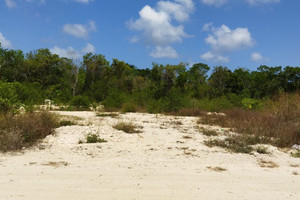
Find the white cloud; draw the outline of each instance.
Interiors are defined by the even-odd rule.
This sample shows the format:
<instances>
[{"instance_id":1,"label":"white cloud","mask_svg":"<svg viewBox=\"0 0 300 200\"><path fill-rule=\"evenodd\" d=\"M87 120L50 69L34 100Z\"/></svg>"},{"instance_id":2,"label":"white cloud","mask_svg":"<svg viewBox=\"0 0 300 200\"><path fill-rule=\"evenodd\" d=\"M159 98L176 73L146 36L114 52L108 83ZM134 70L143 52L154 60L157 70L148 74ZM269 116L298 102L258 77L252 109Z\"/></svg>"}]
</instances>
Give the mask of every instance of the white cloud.
<instances>
[{"instance_id":1,"label":"white cloud","mask_svg":"<svg viewBox=\"0 0 300 200\"><path fill-rule=\"evenodd\" d=\"M96 31L96 26L94 21L89 21L88 24L84 25L85 24L68 24L64 25L63 30L66 33L75 37L80 38L87 38L89 33L92 31Z\"/></svg>"},{"instance_id":2,"label":"white cloud","mask_svg":"<svg viewBox=\"0 0 300 200\"><path fill-rule=\"evenodd\" d=\"M261 53L257 52L253 52L251 55L251 60L255 62L266 61L270 60L268 59L270 58L267 58L263 57Z\"/></svg>"},{"instance_id":3,"label":"white cloud","mask_svg":"<svg viewBox=\"0 0 300 200\"><path fill-rule=\"evenodd\" d=\"M201 58L207 61L222 62L229 62L229 57L225 56L234 51L237 51L246 48L252 47L254 44L254 40L251 35L251 34L247 28L237 28L233 30L231 30L228 26L224 25L221 26L216 28L211 23L204 25L203 29L210 32L208 36L205 40L206 43L210 45L210 51L202 55L201 54Z\"/></svg>"},{"instance_id":4,"label":"white cloud","mask_svg":"<svg viewBox=\"0 0 300 200\"><path fill-rule=\"evenodd\" d=\"M279 0L245 0L251 5L265 4L272 3L278 3L281 1Z\"/></svg>"},{"instance_id":5,"label":"white cloud","mask_svg":"<svg viewBox=\"0 0 300 200\"><path fill-rule=\"evenodd\" d=\"M227 0L201 0L202 3L207 5L214 6L221 6L227 3Z\"/></svg>"},{"instance_id":6,"label":"white cloud","mask_svg":"<svg viewBox=\"0 0 300 200\"><path fill-rule=\"evenodd\" d=\"M78 59L84 55L84 54L89 53L93 53L95 52L95 48L92 44L88 43L84 48L78 51L71 47L66 48L66 49L55 46L51 49L49 50L54 54L56 54L60 56L61 57L65 57L71 59Z\"/></svg>"},{"instance_id":7,"label":"white cloud","mask_svg":"<svg viewBox=\"0 0 300 200\"><path fill-rule=\"evenodd\" d=\"M5 48L11 48L12 46L11 42L5 38L1 32L0 33L0 42L2 47Z\"/></svg>"},{"instance_id":8,"label":"white cloud","mask_svg":"<svg viewBox=\"0 0 300 200\"><path fill-rule=\"evenodd\" d=\"M80 3L86 3L87 4L94 1L95 0L72 0Z\"/></svg>"},{"instance_id":9,"label":"white cloud","mask_svg":"<svg viewBox=\"0 0 300 200\"><path fill-rule=\"evenodd\" d=\"M229 58L221 55L217 55L213 53L210 51L209 51L205 53L200 56L200 58L206 61L211 61L220 63L229 62L230 60Z\"/></svg>"},{"instance_id":10,"label":"white cloud","mask_svg":"<svg viewBox=\"0 0 300 200\"><path fill-rule=\"evenodd\" d=\"M201 0L202 3L210 6L221 6L226 4L231 1L233 0ZM279 0L243 0L253 6L254 5L263 4L274 3L278 3L281 1Z\"/></svg>"},{"instance_id":11,"label":"white cloud","mask_svg":"<svg viewBox=\"0 0 300 200\"><path fill-rule=\"evenodd\" d=\"M159 46L156 46L154 50L150 53L150 56L154 58L176 58L178 57L178 53L170 46L163 47Z\"/></svg>"},{"instance_id":12,"label":"white cloud","mask_svg":"<svg viewBox=\"0 0 300 200\"><path fill-rule=\"evenodd\" d=\"M247 28L237 28L233 30L231 30L228 26L224 25L221 25L223 26L217 28L213 27L211 29L211 33L205 40L207 44L209 44L214 52L220 52L218 53L227 52L238 50L246 47L250 47L254 45L254 41L252 37L251 38L251 34Z\"/></svg>"},{"instance_id":13,"label":"white cloud","mask_svg":"<svg viewBox=\"0 0 300 200\"><path fill-rule=\"evenodd\" d=\"M83 54L92 53L94 53L96 49L95 48L92 44L88 43L81 51Z\"/></svg>"},{"instance_id":14,"label":"white cloud","mask_svg":"<svg viewBox=\"0 0 300 200\"><path fill-rule=\"evenodd\" d=\"M16 3L12 0L5 0L5 3L8 8L12 8L16 7Z\"/></svg>"},{"instance_id":15,"label":"white cloud","mask_svg":"<svg viewBox=\"0 0 300 200\"><path fill-rule=\"evenodd\" d=\"M166 13L171 16L175 18L177 21L182 22L188 20L189 18L190 13L194 11L194 4L192 0L173 0L176 2L164 1L159 1L157 4L157 9L158 11Z\"/></svg>"},{"instance_id":16,"label":"white cloud","mask_svg":"<svg viewBox=\"0 0 300 200\"><path fill-rule=\"evenodd\" d=\"M158 58L157 52L161 52L163 50L171 50L170 45L174 43L182 42L183 38L189 36L184 32L184 27L181 23L189 19L190 14L194 11L195 7L192 0L184 0L162 1L162 0L157 2L156 8L153 8L148 5L144 6L139 12L139 18L134 21L132 20L126 23L131 30L139 31L142 32L142 37L134 36L130 41L134 43L140 41L141 39L149 45L155 46L155 50L150 54ZM173 48L173 52L172 56L166 56L169 57L175 57L176 52ZM176 21L178 25L173 24L174 21Z\"/></svg>"}]
</instances>

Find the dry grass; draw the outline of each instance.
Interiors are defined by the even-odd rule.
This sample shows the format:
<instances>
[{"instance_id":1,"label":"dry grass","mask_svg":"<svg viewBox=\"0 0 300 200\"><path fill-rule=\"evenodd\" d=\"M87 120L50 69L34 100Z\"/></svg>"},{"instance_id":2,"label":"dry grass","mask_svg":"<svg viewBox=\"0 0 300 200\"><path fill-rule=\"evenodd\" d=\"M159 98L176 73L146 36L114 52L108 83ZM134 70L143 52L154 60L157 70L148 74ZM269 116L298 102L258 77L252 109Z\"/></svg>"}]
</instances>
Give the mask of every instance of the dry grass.
<instances>
[{"instance_id":1,"label":"dry grass","mask_svg":"<svg viewBox=\"0 0 300 200\"><path fill-rule=\"evenodd\" d=\"M217 131L209 129L203 128L199 128L199 131L203 134L207 136L218 136L219 134Z\"/></svg>"},{"instance_id":2,"label":"dry grass","mask_svg":"<svg viewBox=\"0 0 300 200\"><path fill-rule=\"evenodd\" d=\"M215 167L208 166L207 169L209 169L216 172L222 172L227 171L227 169L220 167L219 166Z\"/></svg>"},{"instance_id":3,"label":"dry grass","mask_svg":"<svg viewBox=\"0 0 300 200\"><path fill-rule=\"evenodd\" d=\"M232 135L223 140L219 139L209 140L204 141L204 144L208 146L208 147L212 147L216 146L227 149L228 151L236 153L240 153L251 154L254 149L252 146L253 145L264 143L266 143L268 140L266 138L262 137L246 135Z\"/></svg>"},{"instance_id":4,"label":"dry grass","mask_svg":"<svg viewBox=\"0 0 300 200\"><path fill-rule=\"evenodd\" d=\"M259 159L259 163L260 167L267 168L278 168L279 166L279 165L272 161L260 160Z\"/></svg>"},{"instance_id":5,"label":"dry grass","mask_svg":"<svg viewBox=\"0 0 300 200\"><path fill-rule=\"evenodd\" d=\"M133 133L141 133L141 130L139 130L143 127L139 126L138 126L134 124L131 122L118 122L117 124L112 127L118 130L120 130L126 133L132 134Z\"/></svg>"},{"instance_id":6,"label":"dry grass","mask_svg":"<svg viewBox=\"0 0 300 200\"><path fill-rule=\"evenodd\" d=\"M42 139L49 135L53 133L55 128L58 126L57 118L52 114L45 112L39 112L35 113L27 113L23 115L19 115L15 116L9 115L0 116L0 151L10 151L19 150L24 147L28 147L36 143L40 139Z\"/></svg>"},{"instance_id":7,"label":"dry grass","mask_svg":"<svg viewBox=\"0 0 300 200\"><path fill-rule=\"evenodd\" d=\"M99 113L95 116L100 117L108 117L115 118L119 117L119 114L115 113Z\"/></svg>"},{"instance_id":8,"label":"dry grass","mask_svg":"<svg viewBox=\"0 0 300 200\"><path fill-rule=\"evenodd\" d=\"M300 174L296 171L292 171L294 172L291 174L295 175L299 175Z\"/></svg>"},{"instance_id":9,"label":"dry grass","mask_svg":"<svg viewBox=\"0 0 300 200\"><path fill-rule=\"evenodd\" d=\"M263 136L270 138L267 143L280 147L290 147L294 144L300 144L300 94L285 94L272 101L266 103L267 107L262 110L258 111L252 110L234 109L226 112L226 116L218 115L202 115L198 122L199 123L218 125L225 127L233 128L235 131L244 135L253 135L259 137Z\"/></svg>"}]
</instances>

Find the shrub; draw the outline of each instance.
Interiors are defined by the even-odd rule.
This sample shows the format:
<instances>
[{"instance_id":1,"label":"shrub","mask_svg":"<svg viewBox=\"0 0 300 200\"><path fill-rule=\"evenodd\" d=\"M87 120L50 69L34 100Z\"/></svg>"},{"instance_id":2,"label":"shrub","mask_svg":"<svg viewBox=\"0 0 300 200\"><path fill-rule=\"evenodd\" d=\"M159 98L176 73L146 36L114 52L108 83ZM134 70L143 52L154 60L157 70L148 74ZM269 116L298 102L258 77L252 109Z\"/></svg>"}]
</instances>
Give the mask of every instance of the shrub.
<instances>
[{"instance_id":1,"label":"shrub","mask_svg":"<svg viewBox=\"0 0 300 200\"><path fill-rule=\"evenodd\" d=\"M139 127L136 125L130 122L126 123L127 122L120 122L118 123L114 126L112 127L118 130L124 131L126 133L140 133L141 131L137 129L141 127Z\"/></svg>"},{"instance_id":2,"label":"shrub","mask_svg":"<svg viewBox=\"0 0 300 200\"><path fill-rule=\"evenodd\" d=\"M23 147L27 147L32 145L36 143L40 139L42 139L48 135L53 133L58 124L55 117L51 113L41 112L39 113L27 113L23 115L14 116L10 115L5 115L0 117L0 150L5 151L19 150Z\"/></svg>"},{"instance_id":3,"label":"shrub","mask_svg":"<svg viewBox=\"0 0 300 200\"><path fill-rule=\"evenodd\" d=\"M293 95L284 95L271 102L261 110L254 110L234 109L226 111L226 116L218 115L203 115L198 122L208 124L216 124L225 127L234 128L236 132L246 135L252 135L258 137L269 138L267 143L280 147L290 147L294 144L300 144L300 130L299 126L300 120L300 94Z\"/></svg>"},{"instance_id":4,"label":"shrub","mask_svg":"<svg viewBox=\"0 0 300 200\"><path fill-rule=\"evenodd\" d=\"M60 121L59 124L61 126L68 126L77 125L73 122L68 120L62 120L64 121Z\"/></svg>"},{"instance_id":5,"label":"shrub","mask_svg":"<svg viewBox=\"0 0 300 200\"><path fill-rule=\"evenodd\" d=\"M134 103L126 103L124 104L123 105L121 111L125 113L128 112L137 112L138 108L137 107Z\"/></svg>"},{"instance_id":6,"label":"shrub","mask_svg":"<svg viewBox=\"0 0 300 200\"><path fill-rule=\"evenodd\" d=\"M88 97L82 96L74 96L70 103L70 105L76 108L77 109L84 110L89 109L90 105L90 102Z\"/></svg>"},{"instance_id":7,"label":"shrub","mask_svg":"<svg viewBox=\"0 0 300 200\"><path fill-rule=\"evenodd\" d=\"M94 134L88 134L86 138L86 143L104 143L108 141L105 140L100 138L98 135Z\"/></svg>"}]
</instances>

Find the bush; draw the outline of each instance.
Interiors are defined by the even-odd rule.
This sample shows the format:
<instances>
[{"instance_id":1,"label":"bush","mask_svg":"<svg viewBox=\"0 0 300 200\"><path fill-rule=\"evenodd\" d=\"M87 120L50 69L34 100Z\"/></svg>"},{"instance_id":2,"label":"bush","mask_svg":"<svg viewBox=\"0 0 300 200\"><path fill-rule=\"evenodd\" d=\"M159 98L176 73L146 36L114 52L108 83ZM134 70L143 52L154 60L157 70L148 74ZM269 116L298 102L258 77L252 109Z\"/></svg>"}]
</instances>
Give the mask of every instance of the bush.
<instances>
[{"instance_id":1,"label":"bush","mask_svg":"<svg viewBox=\"0 0 300 200\"><path fill-rule=\"evenodd\" d=\"M141 131L137 129L140 128L136 125L130 122L128 123L124 122L120 122L118 123L114 126L112 127L118 130L124 131L126 133L140 133Z\"/></svg>"},{"instance_id":2,"label":"bush","mask_svg":"<svg viewBox=\"0 0 300 200\"><path fill-rule=\"evenodd\" d=\"M86 143L104 143L108 141L105 140L100 138L98 135L94 134L88 134L88 136L86 138Z\"/></svg>"},{"instance_id":3,"label":"bush","mask_svg":"<svg viewBox=\"0 0 300 200\"><path fill-rule=\"evenodd\" d=\"M18 150L23 147L27 147L32 145L36 143L40 139L42 139L48 135L53 133L58 124L55 117L51 114L46 112L42 112L38 113L27 113L23 115L14 116L10 115L4 115L0 117L0 151L7 151Z\"/></svg>"},{"instance_id":4,"label":"bush","mask_svg":"<svg viewBox=\"0 0 300 200\"><path fill-rule=\"evenodd\" d=\"M127 103L123 104L121 111L125 113L128 112L137 112L138 108L134 103Z\"/></svg>"},{"instance_id":5,"label":"bush","mask_svg":"<svg viewBox=\"0 0 300 200\"><path fill-rule=\"evenodd\" d=\"M70 105L76 108L76 109L83 110L88 110L90 106L90 102L88 97L82 96L74 96L70 103Z\"/></svg>"}]
</instances>

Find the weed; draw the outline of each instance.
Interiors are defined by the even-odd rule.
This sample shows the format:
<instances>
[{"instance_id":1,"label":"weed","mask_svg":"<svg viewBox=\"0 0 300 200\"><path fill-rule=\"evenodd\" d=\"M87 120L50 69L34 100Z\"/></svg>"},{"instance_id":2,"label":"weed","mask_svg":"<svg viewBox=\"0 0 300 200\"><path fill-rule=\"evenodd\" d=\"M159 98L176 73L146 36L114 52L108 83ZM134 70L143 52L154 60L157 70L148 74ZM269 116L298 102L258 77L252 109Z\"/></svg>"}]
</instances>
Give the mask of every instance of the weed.
<instances>
[{"instance_id":1,"label":"weed","mask_svg":"<svg viewBox=\"0 0 300 200\"><path fill-rule=\"evenodd\" d=\"M104 143L108 141L105 140L100 138L98 135L94 134L88 134L86 138L86 143Z\"/></svg>"},{"instance_id":2,"label":"weed","mask_svg":"<svg viewBox=\"0 0 300 200\"><path fill-rule=\"evenodd\" d=\"M291 174L295 175L299 175L300 174L296 171L292 171L294 172Z\"/></svg>"},{"instance_id":3,"label":"weed","mask_svg":"<svg viewBox=\"0 0 300 200\"><path fill-rule=\"evenodd\" d=\"M68 126L77 125L73 122L68 120L64 120L59 122L59 126Z\"/></svg>"},{"instance_id":4,"label":"weed","mask_svg":"<svg viewBox=\"0 0 300 200\"><path fill-rule=\"evenodd\" d=\"M300 150L295 151L297 152L293 152L292 151L291 156L296 158L300 158Z\"/></svg>"},{"instance_id":5,"label":"weed","mask_svg":"<svg viewBox=\"0 0 300 200\"><path fill-rule=\"evenodd\" d=\"M272 161L260 160L259 161L259 165L264 168L278 168L279 166L279 165Z\"/></svg>"},{"instance_id":6,"label":"weed","mask_svg":"<svg viewBox=\"0 0 300 200\"><path fill-rule=\"evenodd\" d=\"M185 139L192 139L192 137L190 136L189 136L186 135L181 138Z\"/></svg>"},{"instance_id":7,"label":"weed","mask_svg":"<svg viewBox=\"0 0 300 200\"><path fill-rule=\"evenodd\" d=\"M112 127L118 130L124 131L126 133L141 133L140 129L139 131L138 128L143 128L141 127L136 125L131 122L119 122L114 126Z\"/></svg>"},{"instance_id":8,"label":"weed","mask_svg":"<svg viewBox=\"0 0 300 200\"><path fill-rule=\"evenodd\" d=\"M216 172L220 172L227 171L227 169L220 167L213 167L209 166L206 168Z\"/></svg>"},{"instance_id":9,"label":"weed","mask_svg":"<svg viewBox=\"0 0 300 200\"><path fill-rule=\"evenodd\" d=\"M117 118L119 115L115 113L99 113L95 116L100 117L106 117Z\"/></svg>"},{"instance_id":10,"label":"weed","mask_svg":"<svg viewBox=\"0 0 300 200\"><path fill-rule=\"evenodd\" d=\"M260 154L269 154L268 149L267 147L259 146L256 148L256 152Z\"/></svg>"},{"instance_id":11,"label":"weed","mask_svg":"<svg viewBox=\"0 0 300 200\"><path fill-rule=\"evenodd\" d=\"M217 131L209 129L201 128L198 130L203 133L202 134L206 135L207 136L218 136L219 134Z\"/></svg>"},{"instance_id":12,"label":"weed","mask_svg":"<svg viewBox=\"0 0 300 200\"><path fill-rule=\"evenodd\" d=\"M300 165L298 164L290 164L291 167L296 167L294 168L300 167Z\"/></svg>"}]
</instances>

